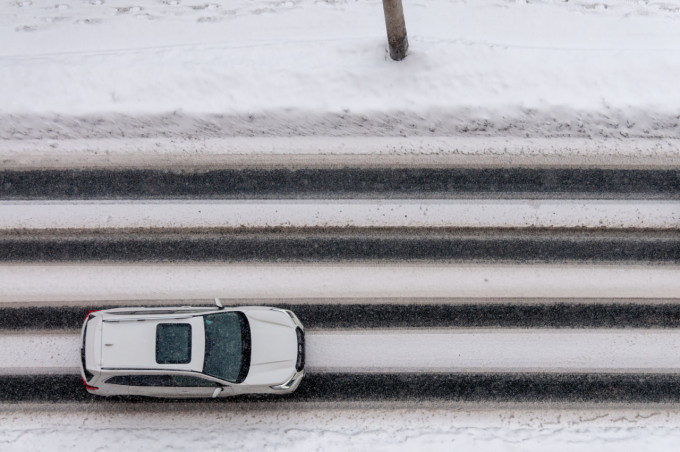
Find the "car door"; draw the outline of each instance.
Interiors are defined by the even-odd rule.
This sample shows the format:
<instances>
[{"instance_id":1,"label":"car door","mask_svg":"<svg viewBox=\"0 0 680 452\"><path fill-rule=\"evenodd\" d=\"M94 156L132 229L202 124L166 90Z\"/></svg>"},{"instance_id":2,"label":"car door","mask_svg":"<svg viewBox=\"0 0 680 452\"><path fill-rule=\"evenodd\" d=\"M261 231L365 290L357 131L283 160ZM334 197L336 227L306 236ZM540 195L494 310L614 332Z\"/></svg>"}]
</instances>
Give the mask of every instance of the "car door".
<instances>
[{"instance_id":1,"label":"car door","mask_svg":"<svg viewBox=\"0 0 680 452\"><path fill-rule=\"evenodd\" d=\"M144 375L131 375L114 377L106 382L112 384L126 385L128 391L127 394L133 396L177 398L211 398L217 388L222 388L219 396L226 396L233 395L233 389L229 386L223 386L216 382L197 376L178 374L148 374Z\"/></svg>"}]
</instances>

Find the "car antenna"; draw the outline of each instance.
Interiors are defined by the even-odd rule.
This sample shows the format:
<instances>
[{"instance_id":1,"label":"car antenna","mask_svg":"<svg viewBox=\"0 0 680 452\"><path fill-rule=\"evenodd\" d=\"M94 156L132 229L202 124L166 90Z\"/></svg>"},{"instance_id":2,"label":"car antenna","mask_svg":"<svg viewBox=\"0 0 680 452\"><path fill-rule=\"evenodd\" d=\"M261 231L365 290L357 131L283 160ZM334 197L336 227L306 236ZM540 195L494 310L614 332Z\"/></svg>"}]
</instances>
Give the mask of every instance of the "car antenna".
<instances>
[{"instance_id":1,"label":"car antenna","mask_svg":"<svg viewBox=\"0 0 680 452\"><path fill-rule=\"evenodd\" d=\"M224 307L219 298L215 297L214 299L215 303L220 310L223 309L224 309Z\"/></svg>"}]
</instances>

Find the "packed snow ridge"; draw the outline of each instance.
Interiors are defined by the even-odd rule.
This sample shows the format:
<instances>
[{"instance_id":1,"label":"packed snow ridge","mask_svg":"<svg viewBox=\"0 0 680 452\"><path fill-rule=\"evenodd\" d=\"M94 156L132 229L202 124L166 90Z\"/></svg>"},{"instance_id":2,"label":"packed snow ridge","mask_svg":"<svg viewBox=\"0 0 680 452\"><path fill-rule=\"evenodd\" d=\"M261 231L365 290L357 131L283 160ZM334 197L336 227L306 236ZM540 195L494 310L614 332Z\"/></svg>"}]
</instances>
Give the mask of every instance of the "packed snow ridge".
<instances>
[{"instance_id":1,"label":"packed snow ridge","mask_svg":"<svg viewBox=\"0 0 680 452\"><path fill-rule=\"evenodd\" d=\"M680 89L680 7L676 2L619 0L613 1L403 0L411 51L404 61L394 62L388 57L381 0L292 0L288 1L244 0L201 2L193 0L135 1L123 0L22 0L0 4L0 138L5 140L102 138L214 138L244 136L328 136L571 137L599 140L625 140L629 138L680 139Z\"/></svg>"}]
</instances>

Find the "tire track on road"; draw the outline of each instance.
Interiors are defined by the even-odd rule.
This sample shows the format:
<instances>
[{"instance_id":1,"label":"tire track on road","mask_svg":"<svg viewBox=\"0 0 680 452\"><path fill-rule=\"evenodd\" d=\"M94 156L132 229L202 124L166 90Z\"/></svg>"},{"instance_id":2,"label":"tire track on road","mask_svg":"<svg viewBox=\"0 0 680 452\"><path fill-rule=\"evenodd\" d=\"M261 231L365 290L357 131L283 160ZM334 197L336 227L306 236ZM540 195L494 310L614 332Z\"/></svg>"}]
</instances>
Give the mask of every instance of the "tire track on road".
<instances>
[{"instance_id":1,"label":"tire track on road","mask_svg":"<svg viewBox=\"0 0 680 452\"><path fill-rule=\"evenodd\" d=\"M526 300L524 304L500 300L484 303L476 303L471 299L449 304L403 304L403 300L395 300L395 304L387 304L385 299L372 304L339 304L334 302L313 304L296 304L291 299L288 303L268 302L268 306L289 309L295 312L307 329L320 330L344 329L429 328L548 328L552 329L673 328L680 328L680 304L675 300L653 300L645 305L629 299L624 305L618 300L580 300L569 303L559 300ZM101 309L120 307L120 304L93 304L87 307L69 306L44 306L0 307L0 331L72 330L78 331L87 312L94 308ZM181 305L211 306L205 300L192 300ZM154 307L159 304L127 303L128 306ZM165 306L182 306L174 303L164 303ZM265 304L258 301L250 304Z\"/></svg>"},{"instance_id":2,"label":"tire track on road","mask_svg":"<svg viewBox=\"0 0 680 452\"><path fill-rule=\"evenodd\" d=\"M230 399L184 400L102 398L85 392L80 376L72 375L25 376L0 376L0 402L35 402L44 403L67 402L82 402L104 404L127 404L134 403L175 405L179 404L224 405L250 403L260 406L264 402L286 405L291 403L291 409L298 409L297 402L318 402L333 405L339 402L433 402L512 403L547 404L553 407L557 404L568 403L580 404L587 403L623 405L667 403L676 404L680 401L680 375L642 375L580 374L402 374L329 374L307 375L295 393L285 396L238 396Z\"/></svg>"},{"instance_id":3,"label":"tire track on road","mask_svg":"<svg viewBox=\"0 0 680 452\"><path fill-rule=\"evenodd\" d=\"M523 168L348 168L289 169L285 168L254 169L175 170L153 169L105 169L0 171L0 199L15 200L158 199L346 199L375 198L405 198L428 199L501 197L509 199L527 198L660 199L680 199L680 170L671 169Z\"/></svg>"},{"instance_id":4,"label":"tire track on road","mask_svg":"<svg viewBox=\"0 0 680 452\"><path fill-rule=\"evenodd\" d=\"M95 233L80 232L42 233L0 233L0 262L15 262L128 261L132 262L149 261L192 261L196 262L239 261L302 262L317 261L382 261L551 262L641 262L680 263L680 231L584 231L578 232L537 230L533 232L493 230L480 231L466 230L407 229L403 230L323 230L312 229L305 231L260 231L184 232L166 233L159 231L141 233L106 231Z\"/></svg>"}]
</instances>

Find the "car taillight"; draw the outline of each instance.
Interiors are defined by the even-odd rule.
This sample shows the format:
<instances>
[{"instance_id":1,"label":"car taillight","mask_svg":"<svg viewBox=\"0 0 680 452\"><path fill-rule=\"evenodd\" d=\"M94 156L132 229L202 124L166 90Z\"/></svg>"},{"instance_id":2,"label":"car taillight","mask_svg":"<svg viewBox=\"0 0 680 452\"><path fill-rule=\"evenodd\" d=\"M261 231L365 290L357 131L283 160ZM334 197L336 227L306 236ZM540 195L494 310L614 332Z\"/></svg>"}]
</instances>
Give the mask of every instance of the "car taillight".
<instances>
[{"instance_id":1,"label":"car taillight","mask_svg":"<svg viewBox=\"0 0 680 452\"><path fill-rule=\"evenodd\" d=\"M82 380L84 385L87 390L98 390L98 387L96 387L89 385L85 379L81 377Z\"/></svg>"},{"instance_id":2,"label":"car taillight","mask_svg":"<svg viewBox=\"0 0 680 452\"><path fill-rule=\"evenodd\" d=\"M90 314L94 312L98 312L100 310L91 310L89 311L88 311L85 317L84 322L89 318Z\"/></svg>"}]
</instances>

